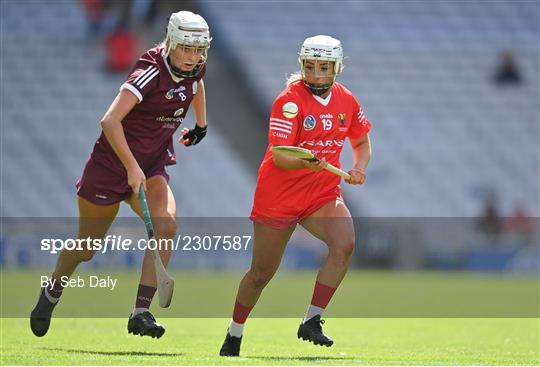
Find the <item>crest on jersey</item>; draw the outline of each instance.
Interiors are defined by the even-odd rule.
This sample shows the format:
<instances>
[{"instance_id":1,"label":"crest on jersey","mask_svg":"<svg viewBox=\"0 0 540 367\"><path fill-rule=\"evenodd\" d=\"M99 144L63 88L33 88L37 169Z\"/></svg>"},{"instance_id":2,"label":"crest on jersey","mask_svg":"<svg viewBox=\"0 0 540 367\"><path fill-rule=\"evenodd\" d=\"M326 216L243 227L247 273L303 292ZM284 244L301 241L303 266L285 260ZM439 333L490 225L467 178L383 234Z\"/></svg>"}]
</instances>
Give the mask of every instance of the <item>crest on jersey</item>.
<instances>
[{"instance_id":1,"label":"crest on jersey","mask_svg":"<svg viewBox=\"0 0 540 367\"><path fill-rule=\"evenodd\" d=\"M174 97L174 89L170 89L166 94L166 99L170 100L171 99Z\"/></svg>"},{"instance_id":2,"label":"crest on jersey","mask_svg":"<svg viewBox=\"0 0 540 367\"><path fill-rule=\"evenodd\" d=\"M345 124L346 114L344 113L339 113L338 116L339 121L340 125L344 125Z\"/></svg>"},{"instance_id":3,"label":"crest on jersey","mask_svg":"<svg viewBox=\"0 0 540 367\"><path fill-rule=\"evenodd\" d=\"M184 108L181 108L179 109L174 112L174 116L177 117L181 116L183 113L184 112Z\"/></svg>"},{"instance_id":4,"label":"crest on jersey","mask_svg":"<svg viewBox=\"0 0 540 367\"><path fill-rule=\"evenodd\" d=\"M313 129L316 125L316 120L312 115L308 115L304 120L303 124L304 128L304 130L309 131Z\"/></svg>"},{"instance_id":5,"label":"crest on jersey","mask_svg":"<svg viewBox=\"0 0 540 367\"><path fill-rule=\"evenodd\" d=\"M298 110L298 105L293 102L288 102L284 104L282 110L283 115L287 118L293 118L297 116Z\"/></svg>"}]
</instances>

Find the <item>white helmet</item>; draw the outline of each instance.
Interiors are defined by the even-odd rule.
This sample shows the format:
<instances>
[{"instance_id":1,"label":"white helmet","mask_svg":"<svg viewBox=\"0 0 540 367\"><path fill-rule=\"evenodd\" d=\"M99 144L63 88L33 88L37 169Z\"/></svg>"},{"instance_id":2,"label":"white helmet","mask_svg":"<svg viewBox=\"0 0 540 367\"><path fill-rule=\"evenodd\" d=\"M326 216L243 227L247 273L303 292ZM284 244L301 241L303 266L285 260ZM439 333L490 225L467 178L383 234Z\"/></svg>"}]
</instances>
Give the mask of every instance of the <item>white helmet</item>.
<instances>
[{"instance_id":1,"label":"white helmet","mask_svg":"<svg viewBox=\"0 0 540 367\"><path fill-rule=\"evenodd\" d=\"M327 35L318 35L316 36L306 38L301 47L298 60L300 65L302 76L306 85L315 94L324 94L332 85L336 78L343 70L343 49L340 41ZM304 64L305 60L321 60L334 62L334 73L332 83L317 87L305 82Z\"/></svg>"},{"instance_id":2,"label":"white helmet","mask_svg":"<svg viewBox=\"0 0 540 367\"><path fill-rule=\"evenodd\" d=\"M208 24L202 16L193 13L189 11L182 11L171 14L167 28L166 40L168 44L165 50L164 56L168 57L170 51L175 49L178 45L182 45L199 47L203 49L203 59L192 72L184 72L180 71L182 77L194 76L199 72L202 66L206 62L207 56L207 51L210 46L211 39ZM176 73L180 72L177 70L172 70Z\"/></svg>"}]
</instances>

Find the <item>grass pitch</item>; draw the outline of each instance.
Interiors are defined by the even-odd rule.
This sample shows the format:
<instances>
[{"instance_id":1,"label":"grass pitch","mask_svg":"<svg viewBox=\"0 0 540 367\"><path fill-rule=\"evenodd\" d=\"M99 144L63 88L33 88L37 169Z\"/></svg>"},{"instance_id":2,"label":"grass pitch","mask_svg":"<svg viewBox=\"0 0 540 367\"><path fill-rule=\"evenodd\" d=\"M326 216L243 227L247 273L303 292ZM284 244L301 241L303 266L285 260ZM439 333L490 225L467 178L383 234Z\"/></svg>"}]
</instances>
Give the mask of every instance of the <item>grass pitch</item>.
<instances>
[{"instance_id":1,"label":"grass pitch","mask_svg":"<svg viewBox=\"0 0 540 367\"><path fill-rule=\"evenodd\" d=\"M391 272L351 271L330 305L324 330L336 343L330 348L316 346L296 338L298 325L310 299L315 275L313 271L281 274L267 288L247 323L240 358L222 358L218 353L224 338L240 274L175 272L176 288L170 309L160 309L155 301L152 310L166 329L165 335L159 340L127 334L127 317L133 306L139 271L113 271L109 273L119 279L118 289L111 291L82 288L67 289L55 313L49 332L44 338L37 338L30 331L28 316L37 298L40 274L50 274L50 270L1 270L0 322L1 365L485 365L540 365L540 331L538 278L534 277L508 277L462 273L426 272L405 273ZM102 268L101 275L110 274ZM88 270L76 273L88 275Z\"/></svg>"},{"instance_id":2,"label":"grass pitch","mask_svg":"<svg viewBox=\"0 0 540 367\"><path fill-rule=\"evenodd\" d=\"M1 319L1 365L427 365L476 365L480 364L499 365L536 365L540 364L539 349L539 319L328 319L324 330L335 339L335 345L330 348L315 346L295 338L299 319L250 319L247 323L240 358L224 358L218 356L228 319L160 319L168 330L160 340L130 335L126 331L127 319L61 319L54 319L48 334L42 338L34 337L30 330L28 319Z\"/></svg>"}]
</instances>

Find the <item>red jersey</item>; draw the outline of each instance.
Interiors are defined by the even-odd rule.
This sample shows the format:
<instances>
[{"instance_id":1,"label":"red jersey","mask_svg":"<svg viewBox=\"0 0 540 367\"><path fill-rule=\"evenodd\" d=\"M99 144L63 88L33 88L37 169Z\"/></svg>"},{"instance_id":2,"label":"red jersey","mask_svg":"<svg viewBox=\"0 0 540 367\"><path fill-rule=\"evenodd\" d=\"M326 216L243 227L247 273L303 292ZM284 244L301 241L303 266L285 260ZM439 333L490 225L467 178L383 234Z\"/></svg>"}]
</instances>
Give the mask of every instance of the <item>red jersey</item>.
<instances>
[{"instance_id":1,"label":"red jersey","mask_svg":"<svg viewBox=\"0 0 540 367\"><path fill-rule=\"evenodd\" d=\"M206 71L205 66L196 77L178 78L170 73L169 67L163 56L163 47L159 46L149 50L139 59L130 73L126 81L120 88L129 90L138 98L139 102L127 115L122 122L125 136L130 149L141 168L145 172L157 165L169 165L177 163L172 140L173 135L184 119L193 98L197 91L198 83ZM125 168L102 132L95 144L90 158L117 172L125 172Z\"/></svg>"},{"instance_id":2,"label":"red jersey","mask_svg":"<svg viewBox=\"0 0 540 367\"><path fill-rule=\"evenodd\" d=\"M355 139L367 134L371 127L358 102L349 90L337 82L333 84L330 95L326 99L313 95L301 81L290 83L274 102L269 123L268 147L259 171L252 214L252 219L263 216L269 218L295 218L300 219L311 214L305 211L310 208L315 209L312 204L341 197L340 177L325 170L315 172L308 169L287 170L278 167L273 163L271 147L281 145L296 146L309 149L319 158L324 158L334 166L341 167L339 159L346 138Z\"/></svg>"}]
</instances>

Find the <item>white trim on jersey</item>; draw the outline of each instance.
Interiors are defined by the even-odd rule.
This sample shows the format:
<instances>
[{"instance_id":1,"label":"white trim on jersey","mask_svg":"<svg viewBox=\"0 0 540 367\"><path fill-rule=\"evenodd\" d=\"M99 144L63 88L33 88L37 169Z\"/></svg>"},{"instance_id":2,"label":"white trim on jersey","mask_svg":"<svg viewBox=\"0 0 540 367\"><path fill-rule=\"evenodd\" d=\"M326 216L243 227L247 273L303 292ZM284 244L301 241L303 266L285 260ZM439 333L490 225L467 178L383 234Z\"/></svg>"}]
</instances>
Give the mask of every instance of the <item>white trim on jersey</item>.
<instances>
[{"instance_id":1,"label":"white trim on jersey","mask_svg":"<svg viewBox=\"0 0 540 367\"><path fill-rule=\"evenodd\" d=\"M145 85L159 73L159 69L153 66L151 66L151 67L147 69L140 75L134 80L133 84L137 85L140 89L144 88Z\"/></svg>"},{"instance_id":2,"label":"white trim on jersey","mask_svg":"<svg viewBox=\"0 0 540 367\"><path fill-rule=\"evenodd\" d=\"M281 128L291 131L293 131L292 130L291 126L290 126L283 124L275 122L270 122L270 127L274 127Z\"/></svg>"},{"instance_id":3,"label":"white trim on jersey","mask_svg":"<svg viewBox=\"0 0 540 367\"><path fill-rule=\"evenodd\" d=\"M150 65L148 68L143 71L134 79L132 83L137 85L140 86L143 81L154 73L157 69L154 65Z\"/></svg>"},{"instance_id":4,"label":"white trim on jersey","mask_svg":"<svg viewBox=\"0 0 540 367\"><path fill-rule=\"evenodd\" d=\"M156 70L145 82L140 85L141 89L144 88L145 85L159 73L159 70Z\"/></svg>"},{"instance_id":5,"label":"white trim on jersey","mask_svg":"<svg viewBox=\"0 0 540 367\"><path fill-rule=\"evenodd\" d=\"M365 115L362 109L360 109L360 111L358 113L358 119L361 123L365 118Z\"/></svg>"},{"instance_id":6,"label":"white trim on jersey","mask_svg":"<svg viewBox=\"0 0 540 367\"><path fill-rule=\"evenodd\" d=\"M132 85L128 83L125 83L121 85L120 90L125 89L129 90L131 92L138 98L140 104L141 101L142 103L143 97L139 91Z\"/></svg>"},{"instance_id":7,"label":"white trim on jersey","mask_svg":"<svg viewBox=\"0 0 540 367\"><path fill-rule=\"evenodd\" d=\"M143 71L134 79L133 83L138 83L143 76L150 70L155 67L153 65L149 65L148 68Z\"/></svg>"},{"instance_id":8,"label":"white trim on jersey","mask_svg":"<svg viewBox=\"0 0 540 367\"><path fill-rule=\"evenodd\" d=\"M279 131L284 132L289 134L293 131L277 127L270 126L270 130Z\"/></svg>"},{"instance_id":9,"label":"white trim on jersey","mask_svg":"<svg viewBox=\"0 0 540 367\"><path fill-rule=\"evenodd\" d=\"M286 125L292 126L292 122L285 120L279 119L274 117L270 117L270 121L279 122L280 122Z\"/></svg>"},{"instance_id":10,"label":"white trim on jersey","mask_svg":"<svg viewBox=\"0 0 540 367\"><path fill-rule=\"evenodd\" d=\"M321 96L312 95L316 100L324 106L327 106L329 104L332 94L332 92L330 92L330 94L325 98L319 97Z\"/></svg>"},{"instance_id":11,"label":"white trim on jersey","mask_svg":"<svg viewBox=\"0 0 540 367\"><path fill-rule=\"evenodd\" d=\"M270 130L272 130L284 132L291 135L292 131L293 123L289 121L273 117L271 117L269 127L270 125Z\"/></svg>"}]
</instances>

